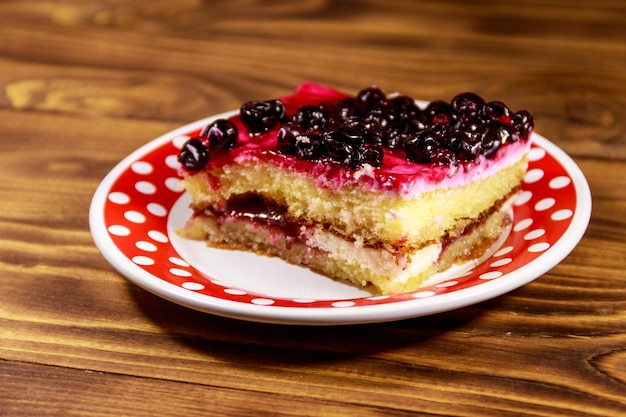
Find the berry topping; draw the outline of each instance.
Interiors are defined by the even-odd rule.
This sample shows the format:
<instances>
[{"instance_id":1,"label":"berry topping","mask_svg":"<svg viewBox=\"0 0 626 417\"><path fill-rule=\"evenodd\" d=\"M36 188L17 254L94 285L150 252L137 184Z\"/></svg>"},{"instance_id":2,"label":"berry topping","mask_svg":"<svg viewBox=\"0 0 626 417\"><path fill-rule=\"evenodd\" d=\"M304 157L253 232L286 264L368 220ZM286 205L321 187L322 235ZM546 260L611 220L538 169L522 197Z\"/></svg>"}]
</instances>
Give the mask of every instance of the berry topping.
<instances>
[{"instance_id":1,"label":"berry topping","mask_svg":"<svg viewBox=\"0 0 626 417\"><path fill-rule=\"evenodd\" d=\"M285 112L283 104L278 100L270 100L266 101L251 101L244 103L241 107L240 112L241 120L244 125L252 135L257 135L273 129L284 116Z\"/></svg>"},{"instance_id":2,"label":"berry topping","mask_svg":"<svg viewBox=\"0 0 626 417\"><path fill-rule=\"evenodd\" d=\"M487 102L475 93L467 92L459 94L449 102L442 100L432 101L422 110L411 96L396 94L388 96L378 87L373 86L361 90L354 97L334 96L326 102L306 102L297 107L290 101L285 101L290 113L286 114L285 106L280 100L248 101L241 106L240 119L247 134L253 137L264 135L276 135L276 152L303 160L322 161L355 170L364 166L383 167L385 155L400 156L413 163L441 167L450 167L453 173L458 164L472 164L483 158L494 159L501 147L520 141L528 141L534 129L534 119L525 109L514 113L503 103L498 101ZM236 148L239 135L235 119L219 119L204 128L198 137L187 141L177 158L185 168L192 171L203 169L212 154Z\"/></svg>"},{"instance_id":3,"label":"berry topping","mask_svg":"<svg viewBox=\"0 0 626 417\"><path fill-rule=\"evenodd\" d=\"M200 133L200 139L207 139L202 142L206 148L213 150L225 150L232 149L236 143L238 138L238 131L236 126L232 121L224 119L218 119L204 128Z\"/></svg>"},{"instance_id":4,"label":"berry topping","mask_svg":"<svg viewBox=\"0 0 626 417\"><path fill-rule=\"evenodd\" d=\"M187 169L193 171L200 170L204 168L209 159L209 152L200 139L193 138L186 141L183 145L178 155L177 160Z\"/></svg>"}]
</instances>

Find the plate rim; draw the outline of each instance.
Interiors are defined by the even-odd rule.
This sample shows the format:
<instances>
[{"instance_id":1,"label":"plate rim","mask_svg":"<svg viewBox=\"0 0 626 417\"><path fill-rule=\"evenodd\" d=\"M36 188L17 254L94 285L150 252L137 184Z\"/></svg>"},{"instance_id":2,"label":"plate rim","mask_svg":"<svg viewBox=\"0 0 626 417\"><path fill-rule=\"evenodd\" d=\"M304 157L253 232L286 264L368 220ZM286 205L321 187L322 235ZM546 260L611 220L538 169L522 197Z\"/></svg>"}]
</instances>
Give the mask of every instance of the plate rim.
<instances>
[{"instance_id":1,"label":"plate rim","mask_svg":"<svg viewBox=\"0 0 626 417\"><path fill-rule=\"evenodd\" d=\"M521 268L507 273L507 279L490 280L469 288L463 288L453 292L440 294L435 297L409 300L373 305L355 306L345 309L338 307L323 307L315 308L257 305L222 299L182 288L148 272L132 262L114 243L105 227L104 216L104 205L110 190L119 176L142 156L209 122L218 118L228 117L237 111L229 111L192 122L168 132L144 144L117 163L100 182L93 195L89 210L89 227L94 243L106 260L125 278L136 285L168 301L199 311L220 316L249 321L278 324L307 325L339 325L387 322L436 314L468 306L495 298L521 287L538 278L553 268L569 255L585 234L591 217L592 203L590 188L582 171L571 157L551 141L537 133L533 133L532 141L537 146L553 156L570 176L576 195L576 207L571 222L561 237L546 251ZM529 274L528 269L533 266L533 272Z\"/></svg>"}]
</instances>

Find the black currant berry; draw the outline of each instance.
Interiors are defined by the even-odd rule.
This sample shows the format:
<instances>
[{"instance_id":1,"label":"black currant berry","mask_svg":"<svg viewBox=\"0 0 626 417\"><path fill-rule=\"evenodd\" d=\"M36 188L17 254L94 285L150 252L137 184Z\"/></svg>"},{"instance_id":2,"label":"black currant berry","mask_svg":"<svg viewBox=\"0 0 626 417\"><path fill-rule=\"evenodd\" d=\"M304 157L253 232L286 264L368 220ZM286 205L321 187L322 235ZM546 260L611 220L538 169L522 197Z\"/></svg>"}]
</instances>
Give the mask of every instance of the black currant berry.
<instances>
[{"instance_id":1,"label":"black currant berry","mask_svg":"<svg viewBox=\"0 0 626 417\"><path fill-rule=\"evenodd\" d=\"M489 125L483 125L477 132L476 138L481 142L482 154L487 158L493 158L501 147L502 143L498 136L497 127Z\"/></svg>"},{"instance_id":2,"label":"black currant berry","mask_svg":"<svg viewBox=\"0 0 626 417\"><path fill-rule=\"evenodd\" d=\"M462 93L456 96L452 99L451 104L453 111L458 115L470 116L474 116L478 115L481 109L485 102L481 97L474 93L470 92L465 92L467 93Z\"/></svg>"},{"instance_id":3,"label":"black currant berry","mask_svg":"<svg viewBox=\"0 0 626 417\"><path fill-rule=\"evenodd\" d=\"M330 131L325 133L323 139L325 146L327 155L330 159L339 163L351 169L355 169L362 166L361 155L359 151L363 146L364 142L361 136L354 134L347 129L343 129L342 131Z\"/></svg>"},{"instance_id":4,"label":"black currant berry","mask_svg":"<svg viewBox=\"0 0 626 417\"><path fill-rule=\"evenodd\" d=\"M232 121L224 119L218 119L204 128L200 134L200 138L206 138L205 143L206 147L212 150L228 150L234 147L238 138L238 131L236 126Z\"/></svg>"},{"instance_id":5,"label":"black currant berry","mask_svg":"<svg viewBox=\"0 0 626 417\"><path fill-rule=\"evenodd\" d=\"M470 133L474 132L484 123L479 117L475 116L467 116L462 114L457 116L457 117L453 124L452 129L455 131L464 131Z\"/></svg>"},{"instance_id":6,"label":"black currant berry","mask_svg":"<svg viewBox=\"0 0 626 417\"><path fill-rule=\"evenodd\" d=\"M362 118L357 116L352 116L347 119L339 126L334 130L341 130L342 128L346 128L351 129L357 132L362 135L366 134L367 129L364 122Z\"/></svg>"},{"instance_id":7,"label":"black currant berry","mask_svg":"<svg viewBox=\"0 0 626 417\"><path fill-rule=\"evenodd\" d=\"M446 144L449 149L452 150L459 161L475 161L482 150L482 143L468 132L462 131L458 131L451 134L446 140Z\"/></svg>"},{"instance_id":8,"label":"black currant berry","mask_svg":"<svg viewBox=\"0 0 626 417\"><path fill-rule=\"evenodd\" d=\"M206 165L209 159L209 152L200 139L197 138L193 138L186 141L183 145L178 155L177 159L186 169L194 171L203 169Z\"/></svg>"},{"instance_id":9,"label":"black currant berry","mask_svg":"<svg viewBox=\"0 0 626 417\"><path fill-rule=\"evenodd\" d=\"M457 162L455 154L450 149L444 148L439 148L435 150L430 154L430 161L433 166L456 166Z\"/></svg>"},{"instance_id":10,"label":"black currant berry","mask_svg":"<svg viewBox=\"0 0 626 417\"><path fill-rule=\"evenodd\" d=\"M276 124L284 118L284 107L279 100L269 100L267 101L250 101L243 104L240 110L241 121L251 134L255 135L267 132L276 126Z\"/></svg>"},{"instance_id":11,"label":"black currant berry","mask_svg":"<svg viewBox=\"0 0 626 417\"><path fill-rule=\"evenodd\" d=\"M386 94L379 88L375 86L371 86L362 90L357 94L356 99L357 102L362 109L370 109L385 101L386 99Z\"/></svg>"},{"instance_id":12,"label":"black currant berry","mask_svg":"<svg viewBox=\"0 0 626 417\"><path fill-rule=\"evenodd\" d=\"M321 135L313 133L309 133L309 134L296 137L295 148L295 153L297 158L301 159L310 160L318 158L324 155L325 149L323 141Z\"/></svg>"},{"instance_id":13,"label":"black currant berry","mask_svg":"<svg viewBox=\"0 0 626 417\"><path fill-rule=\"evenodd\" d=\"M430 125L433 126L437 125L446 126L446 127L452 124L453 120L453 113L452 108L447 102L440 100L429 103L424 112L428 115Z\"/></svg>"},{"instance_id":14,"label":"black currant berry","mask_svg":"<svg viewBox=\"0 0 626 417\"><path fill-rule=\"evenodd\" d=\"M404 146L406 159L412 162L423 164L430 162L430 156L439 146L439 142L435 134L429 130L424 130L406 138Z\"/></svg>"},{"instance_id":15,"label":"black currant berry","mask_svg":"<svg viewBox=\"0 0 626 417\"><path fill-rule=\"evenodd\" d=\"M529 138L534 129L534 120L532 116L529 112L525 110L521 110L513 115L511 119L514 130L518 133L523 140L525 140Z\"/></svg>"},{"instance_id":16,"label":"black currant berry","mask_svg":"<svg viewBox=\"0 0 626 417\"><path fill-rule=\"evenodd\" d=\"M517 141L519 139L519 135L515 134L509 126L501 124L496 124L492 127L495 130L496 134L502 145L503 145Z\"/></svg>"},{"instance_id":17,"label":"black currant berry","mask_svg":"<svg viewBox=\"0 0 626 417\"><path fill-rule=\"evenodd\" d=\"M369 145L371 146L364 147L361 152L361 160L363 164L368 164L379 169L382 165L383 161L384 152L382 147L377 145Z\"/></svg>"},{"instance_id":18,"label":"black currant berry","mask_svg":"<svg viewBox=\"0 0 626 417\"><path fill-rule=\"evenodd\" d=\"M301 127L297 123L293 122L287 122L282 125L279 129L277 133L277 147L279 151L285 154L290 155L296 155L296 150L295 146L296 144L297 138L303 134Z\"/></svg>"},{"instance_id":19,"label":"black currant berry","mask_svg":"<svg viewBox=\"0 0 626 417\"><path fill-rule=\"evenodd\" d=\"M386 106L378 106L371 109L365 117L363 121L365 126L366 130L370 132L377 131L383 131L391 127L393 124L395 117L392 111L393 110Z\"/></svg>"},{"instance_id":20,"label":"black currant berry","mask_svg":"<svg viewBox=\"0 0 626 417\"><path fill-rule=\"evenodd\" d=\"M335 105L332 117L341 122L345 121L349 118L358 114L358 108L356 99L352 98L348 98L341 101Z\"/></svg>"},{"instance_id":21,"label":"black currant berry","mask_svg":"<svg viewBox=\"0 0 626 417\"><path fill-rule=\"evenodd\" d=\"M396 125L399 130L403 133L407 134L414 133L421 131L427 128L429 123L428 117L425 112L420 109L416 107L415 109L412 109L404 113L399 114L396 119Z\"/></svg>"},{"instance_id":22,"label":"black currant berry","mask_svg":"<svg viewBox=\"0 0 626 417\"><path fill-rule=\"evenodd\" d=\"M324 133L324 141L332 140L332 141L351 144L357 147L362 147L365 141L363 135L358 130L345 126L343 126L336 129L328 131Z\"/></svg>"},{"instance_id":23,"label":"black currant berry","mask_svg":"<svg viewBox=\"0 0 626 417\"><path fill-rule=\"evenodd\" d=\"M482 119L488 122L494 121L506 124L510 123L510 116L511 116L509 108L503 103L498 101L493 101L487 103L482 106L480 113Z\"/></svg>"},{"instance_id":24,"label":"black currant berry","mask_svg":"<svg viewBox=\"0 0 626 417\"><path fill-rule=\"evenodd\" d=\"M418 109L414 99L408 96L404 95L398 95L388 100L389 105L394 109L397 114L409 113L414 111Z\"/></svg>"},{"instance_id":25,"label":"black currant berry","mask_svg":"<svg viewBox=\"0 0 626 417\"><path fill-rule=\"evenodd\" d=\"M404 147L404 143L406 139L406 135L402 134L399 130L395 129L390 129L383 132L382 137L383 141L382 145L389 149L400 149Z\"/></svg>"},{"instance_id":26,"label":"black currant berry","mask_svg":"<svg viewBox=\"0 0 626 417\"><path fill-rule=\"evenodd\" d=\"M303 131L310 131L319 132L328 124L328 113L323 106L311 106L307 105L300 108L294 116L293 121L299 124L303 129Z\"/></svg>"}]
</instances>

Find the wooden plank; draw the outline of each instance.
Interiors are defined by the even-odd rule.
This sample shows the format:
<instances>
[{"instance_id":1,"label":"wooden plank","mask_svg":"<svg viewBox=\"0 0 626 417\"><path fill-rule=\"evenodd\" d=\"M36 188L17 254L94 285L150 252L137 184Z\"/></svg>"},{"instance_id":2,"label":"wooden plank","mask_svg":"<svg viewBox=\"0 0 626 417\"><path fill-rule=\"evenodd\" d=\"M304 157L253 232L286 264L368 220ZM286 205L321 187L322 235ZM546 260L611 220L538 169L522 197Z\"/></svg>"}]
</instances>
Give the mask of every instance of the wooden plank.
<instances>
[{"instance_id":1,"label":"wooden plank","mask_svg":"<svg viewBox=\"0 0 626 417\"><path fill-rule=\"evenodd\" d=\"M276 415L281 416L382 415L617 416L626 414L626 217L626 42L624 2L616 0L583 1L441 2L401 1L303 2L91 1L68 0L61 2L0 2L0 364L0 415ZM115 164L138 147L178 126L209 115L237 108L242 101L286 95L305 79L323 82L353 93L372 83L431 101L468 90L530 110L536 117L538 131L571 155L587 177L593 196L593 215L584 239L563 262L530 284L494 300L435 316L375 325L312 328L249 323L211 316L174 305L127 282L97 252L88 229L89 202L98 184Z\"/></svg>"}]
</instances>

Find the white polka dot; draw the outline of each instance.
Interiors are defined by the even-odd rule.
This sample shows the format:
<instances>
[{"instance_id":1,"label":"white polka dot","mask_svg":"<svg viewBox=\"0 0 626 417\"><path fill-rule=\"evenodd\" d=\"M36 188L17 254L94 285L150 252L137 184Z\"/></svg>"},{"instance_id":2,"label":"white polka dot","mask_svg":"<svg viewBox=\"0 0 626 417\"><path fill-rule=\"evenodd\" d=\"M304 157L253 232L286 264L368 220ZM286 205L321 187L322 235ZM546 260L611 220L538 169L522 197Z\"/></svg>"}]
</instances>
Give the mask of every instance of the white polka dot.
<instances>
[{"instance_id":1,"label":"white polka dot","mask_svg":"<svg viewBox=\"0 0 626 417\"><path fill-rule=\"evenodd\" d=\"M542 148L533 148L528 152L528 157L530 161L537 161L541 159L546 155L546 151Z\"/></svg>"},{"instance_id":2,"label":"white polka dot","mask_svg":"<svg viewBox=\"0 0 626 417\"><path fill-rule=\"evenodd\" d=\"M174 275L182 277L188 277L192 276L192 273L186 270L185 270L178 268L172 268L168 271Z\"/></svg>"},{"instance_id":3,"label":"white polka dot","mask_svg":"<svg viewBox=\"0 0 626 417\"><path fill-rule=\"evenodd\" d=\"M274 300L262 298L251 299L251 303L257 305L263 305L265 306L274 304L275 302Z\"/></svg>"},{"instance_id":4,"label":"white polka dot","mask_svg":"<svg viewBox=\"0 0 626 417\"><path fill-rule=\"evenodd\" d=\"M145 241L137 241L135 244L136 247L144 251L151 252L155 252L158 248L153 244L149 242Z\"/></svg>"},{"instance_id":5,"label":"white polka dot","mask_svg":"<svg viewBox=\"0 0 626 417\"><path fill-rule=\"evenodd\" d=\"M421 291L423 292L418 292L413 294L412 297L417 299L421 299L431 297L437 294L433 291Z\"/></svg>"},{"instance_id":6,"label":"white polka dot","mask_svg":"<svg viewBox=\"0 0 626 417\"><path fill-rule=\"evenodd\" d=\"M149 237L155 241L162 243L167 243L169 240L167 236L161 232L154 230L152 230L147 233Z\"/></svg>"},{"instance_id":7,"label":"white polka dot","mask_svg":"<svg viewBox=\"0 0 626 417\"><path fill-rule=\"evenodd\" d=\"M113 192L108 195L109 202L110 201L116 204L126 204L130 202L130 198L127 194L120 192Z\"/></svg>"},{"instance_id":8,"label":"white polka dot","mask_svg":"<svg viewBox=\"0 0 626 417\"><path fill-rule=\"evenodd\" d=\"M495 268L503 266L508 264L512 262L512 258L502 258L490 264L491 267Z\"/></svg>"},{"instance_id":9,"label":"white polka dot","mask_svg":"<svg viewBox=\"0 0 626 417\"><path fill-rule=\"evenodd\" d=\"M139 224L139 223L143 223L146 221L146 217L141 213L136 211L128 211L124 213L124 216L128 221Z\"/></svg>"},{"instance_id":10,"label":"white polka dot","mask_svg":"<svg viewBox=\"0 0 626 417\"><path fill-rule=\"evenodd\" d=\"M532 169L527 172L523 180L526 183L534 183L540 180L544 175L544 171L541 169Z\"/></svg>"},{"instance_id":11,"label":"white polka dot","mask_svg":"<svg viewBox=\"0 0 626 417\"><path fill-rule=\"evenodd\" d=\"M177 155L169 155L169 156L165 158L165 163L169 168L176 169L179 167L179 163L177 159Z\"/></svg>"},{"instance_id":12,"label":"white polka dot","mask_svg":"<svg viewBox=\"0 0 626 417\"><path fill-rule=\"evenodd\" d=\"M247 292L242 290L230 288L227 288L223 291L226 293L232 295L242 296L247 294Z\"/></svg>"},{"instance_id":13,"label":"white polka dot","mask_svg":"<svg viewBox=\"0 0 626 417\"><path fill-rule=\"evenodd\" d=\"M294 301L292 302L303 304L313 303L317 300L312 299L296 298L291 300Z\"/></svg>"},{"instance_id":14,"label":"white polka dot","mask_svg":"<svg viewBox=\"0 0 626 417\"><path fill-rule=\"evenodd\" d=\"M533 223L533 219L529 218L528 218L521 220L514 225L513 230L516 232L527 229Z\"/></svg>"},{"instance_id":15,"label":"white polka dot","mask_svg":"<svg viewBox=\"0 0 626 417\"><path fill-rule=\"evenodd\" d=\"M458 281L448 281L436 285L437 288L446 288L451 287L458 284Z\"/></svg>"},{"instance_id":16,"label":"white polka dot","mask_svg":"<svg viewBox=\"0 0 626 417\"><path fill-rule=\"evenodd\" d=\"M524 237L525 240L532 240L542 236L545 235L545 230L543 229L536 229L526 234Z\"/></svg>"},{"instance_id":17,"label":"white polka dot","mask_svg":"<svg viewBox=\"0 0 626 417\"><path fill-rule=\"evenodd\" d=\"M552 179L549 183L549 187L553 189L560 189L565 187L569 185L571 182L570 178L565 176L559 176L561 177L556 177Z\"/></svg>"},{"instance_id":18,"label":"white polka dot","mask_svg":"<svg viewBox=\"0 0 626 417\"><path fill-rule=\"evenodd\" d=\"M147 205L147 210L154 215L159 217L163 217L167 215L167 209L161 205L156 203L151 203Z\"/></svg>"},{"instance_id":19,"label":"white polka dot","mask_svg":"<svg viewBox=\"0 0 626 417\"><path fill-rule=\"evenodd\" d=\"M183 187L180 178L171 177L166 179L165 182L166 187L170 190L176 192L181 192L183 191Z\"/></svg>"},{"instance_id":20,"label":"white polka dot","mask_svg":"<svg viewBox=\"0 0 626 417\"><path fill-rule=\"evenodd\" d=\"M130 235L130 229L124 226L118 225L111 225L107 229L110 234L118 236L126 236Z\"/></svg>"},{"instance_id":21,"label":"white polka dot","mask_svg":"<svg viewBox=\"0 0 626 417\"><path fill-rule=\"evenodd\" d=\"M340 308L351 307L355 305L356 304L352 301L338 301L331 304L333 305L331 306Z\"/></svg>"},{"instance_id":22,"label":"white polka dot","mask_svg":"<svg viewBox=\"0 0 626 417\"><path fill-rule=\"evenodd\" d=\"M135 189L142 194L151 195L155 193L157 189L155 185L147 181L140 181L135 184Z\"/></svg>"},{"instance_id":23,"label":"white polka dot","mask_svg":"<svg viewBox=\"0 0 626 417\"><path fill-rule=\"evenodd\" d=\"M202 290L206 287L204 285L199 283L193 282L184 282L181 286L186 289L196 291Z\"/></svg>"},{"instance_id":24,"label":"white polka dot","mask_svg":"<svg viewBox=\"0 0 626 417\"><path fill-rule=\"evenodd\" d=\"M513 251L514 247L512 246L508 246L500 249L495 253L494 253L493 257L499 257L509 253L512 251Z\"/></svg>"},{"instance_id":25,"label":"white polka dot","mask_svg":"<svg viewBox=\"0 0 626 417\"><path fill-rule=\"evenodd\" d=\"M569 218L573 215L573 211L569 209L563 209L555 212L551 215L551 219L555 221L559 221L564 220Z\"/></svg>"},{"instance_id":26,"label":"white polka dot","mask_svg":"<svg viewBox=\"0 0 626 417\"><path fill-rule=\"evenodd\" d=\"M501 277L503 274L502 272L498 271L490 271L492 272L487 272L480 275L479 278L485 280L489 280Z\"/></svg>"},{"instance_id":27,"label":"white polka dot","mask_svg":"<svg viewBox=\"0 0 626 417\"><path fill-rule=\"evenodd\" d=\"M172 263L179 266L184 267L189 267L190 265L188 263L181 259L177 257L169 257L168 260Z\"/></svg>"},{"instance_id":28,"label":"white polka dot","mask_svg":"<svg viewBox=\"0 0 626 417\"><path fill-rule=\"evenodd\" d=\"M528 249L529 252L534 252L532 253L538 252L542 252L546 250L550 247L550 244L546 242L541 242L543 243L538 243L530 246Z\"/></svg>"},{"instance_id":29,"label":"white polka dot","mask_svg":"<svg viewBox=\"0 0 626 417\"><path fill-rule=\"evenodd\" d=\"M557 201L553 198L547 198L540 200L535 206L535 210L540 211L544 211L552 207L556 202Z\"/></svg>"},{"instance_id":30,"label":"white polka dot","mask_svg":"<svg viewBox=\"0 0 626 417\"><path fill-rule=\"evenodd\" d=\"M527 203L532 197L532 192L528 191L522 191L516 198L514 202L515 206L521 206Z\"/></svg>"},{"instance_id":31,"label":"white polka dot","mask_svg":"<svg viewBox=\"0 0 626 417\"><path fill-rule=\"evenodd\" d=\"M188 136L180 135L182 136L178 136L172 139L172 143L175 147L180 149L187 140L191 138Z\"/></svg>"},{"instance_id":32,"label":"white polka dot","mask_svg":"<svg viewBox=\"0 0 626 417\"><path fill-rule=\"evenodd\" d=\"M134 162L131 166L132 171L138 174L145 175L149 174L153 172L153 167L150 163L143 161Z\"/></svg>"},{"instance_id":33,"label":"white polka dot","mask_svg":"<svg viewBox=\"0 0 626 417\"><path fill-rule=\"evenodd\" d=\"M137 264L140 265L146 266L155 264L155 261L151 258L143 256L136 256L132 258L132 261Z\"/></svg>"}]
</instances>

